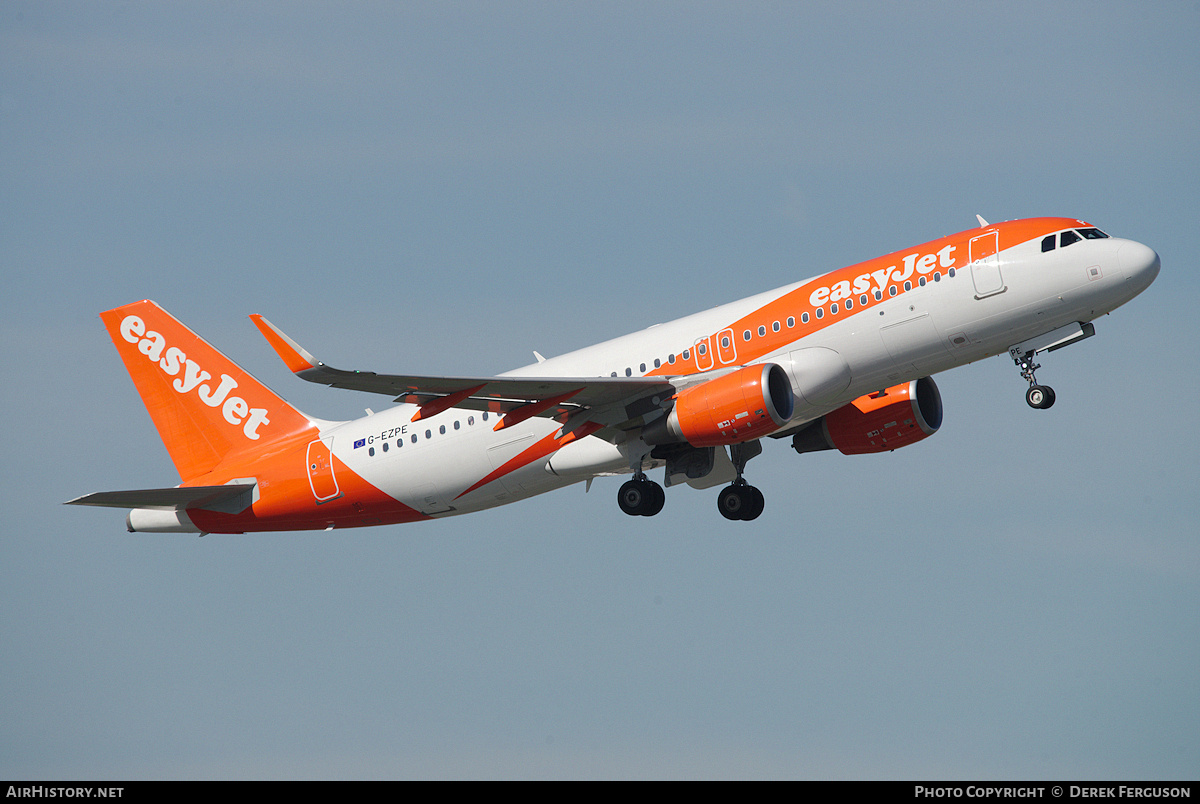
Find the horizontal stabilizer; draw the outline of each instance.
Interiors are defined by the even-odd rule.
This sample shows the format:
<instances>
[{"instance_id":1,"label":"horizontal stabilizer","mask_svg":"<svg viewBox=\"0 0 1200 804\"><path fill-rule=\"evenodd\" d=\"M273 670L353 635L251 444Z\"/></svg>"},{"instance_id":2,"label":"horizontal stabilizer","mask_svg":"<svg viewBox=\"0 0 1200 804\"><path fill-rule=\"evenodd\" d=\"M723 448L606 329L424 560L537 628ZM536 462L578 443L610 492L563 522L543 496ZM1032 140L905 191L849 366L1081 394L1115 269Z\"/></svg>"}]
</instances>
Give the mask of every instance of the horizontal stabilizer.
<instances>
[{"instance_id":1,"label":"horizontal stabilizer","mask_svg":"<svg viewBox=\"0 0 1200 804\"><path fill-rule=\"evenodd\" d=\"M238 483L218 486L197 486L100 492L82 496L64 504L122 508L141 508L165 510L200 508L215 510L228 510L232 501L243 495L246 503L237 510L242 510L250 505L255 484Z\"/></svg>"}]
</instances>

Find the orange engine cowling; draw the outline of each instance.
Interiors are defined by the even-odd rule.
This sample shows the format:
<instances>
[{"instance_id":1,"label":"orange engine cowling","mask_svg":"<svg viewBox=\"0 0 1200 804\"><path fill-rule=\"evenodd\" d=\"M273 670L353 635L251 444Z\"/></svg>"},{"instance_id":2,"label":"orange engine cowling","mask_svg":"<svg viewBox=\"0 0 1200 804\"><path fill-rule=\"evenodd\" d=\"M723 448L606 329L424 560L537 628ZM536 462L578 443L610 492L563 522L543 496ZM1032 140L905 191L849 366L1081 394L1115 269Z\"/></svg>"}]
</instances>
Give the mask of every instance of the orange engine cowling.
<instances>
[{"instance_id":1,"label":"orange engine cowling","mask_svg":"<svg viewBox=\"0 0 1200 804\"><path fill-rule=\"evenodd\" d=\"M764 364L745 367L712 380L685 389L677 394L674 407L667 416L647 427L642 438L652 445L685 441L695 447L703 447L735 444L762 437L778 429L788 421L794 409L794 396L786 372L777 364Z\"/></svg>"},{"instance_id":2,"label":"orange engine cowling","mask_svg":"<svg viewBox=\"0 0 1200 804\"><path fill-rule=\"evenodd\" d=\"M940 394L933 380L927 377L891 387L881 392L862 396L823 417L793 437L793 447L800 453L836 448L844 454L863 454L890 451L919 441L936 432L941 427L943 411Z\"/></svg>"}]
</instances>

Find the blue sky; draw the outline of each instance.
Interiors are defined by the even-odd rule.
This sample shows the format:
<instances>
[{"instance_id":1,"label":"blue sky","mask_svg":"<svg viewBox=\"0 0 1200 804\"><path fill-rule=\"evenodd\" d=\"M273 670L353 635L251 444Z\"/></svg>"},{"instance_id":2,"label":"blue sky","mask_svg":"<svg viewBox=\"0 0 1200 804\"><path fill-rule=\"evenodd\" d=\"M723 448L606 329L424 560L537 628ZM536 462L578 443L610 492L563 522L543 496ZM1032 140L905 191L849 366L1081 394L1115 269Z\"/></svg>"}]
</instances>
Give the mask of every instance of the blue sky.
<instances>
[{"instance_id":1,"label":"blue sky","mask_svg":"<svg viewBox=\"0 0 1200 804\"><path fill-rule=\"evenodd\" d=\"M1192 248L1200 183L1200 12L1195 3L839 4L717 3L97 4L0 2L0 260L6 287L0 326L8 362L2 406L9 427L0 584L0 776L29 778L442 777L1193 778L1200 763L1198 491L1194 410L1200 387ZM715 512L715 491L672 490L659 517L633 521L615 507L616 481L600 481L466 518L337 533L191 537L125 534L122 513L59 504L88 491L173 485L178 479L98 319L100 310L151 297L309 414L348 419L382 400L295 381L244 316L259 311L333 365L406 373L493 374L652 324L973 226L976 212L992 221L1046 214L1078 217L1156 248L1164 270L1146 294L1096 324L1097 337L1045 357L1039 377L1058 391L1052 411L1030 411L1015 367L999 357L938 376L947 418L937 437L886 456L797 455L776 441L747 470L768 501L761 519L734 527Z\"/></svg>"}]
</instances>

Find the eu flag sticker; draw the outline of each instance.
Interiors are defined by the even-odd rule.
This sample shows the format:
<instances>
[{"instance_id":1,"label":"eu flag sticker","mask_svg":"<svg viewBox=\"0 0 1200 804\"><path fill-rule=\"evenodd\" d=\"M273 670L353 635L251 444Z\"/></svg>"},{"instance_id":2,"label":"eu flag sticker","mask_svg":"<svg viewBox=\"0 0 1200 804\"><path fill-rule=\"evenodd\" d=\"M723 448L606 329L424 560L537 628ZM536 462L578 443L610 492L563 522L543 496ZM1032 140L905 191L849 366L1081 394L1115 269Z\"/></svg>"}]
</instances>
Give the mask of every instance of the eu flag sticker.
<instances>
[{"instance_id":1,"label":"eu flag sticker","mask_svg":"<svg viewBox=\"0 0 1200 804\"><path fill-rule=\"evenodd\" d=\"M356 449L365 446L366 442L365 438L354 441L353 448Z\"/></svg>"}]
</instances>

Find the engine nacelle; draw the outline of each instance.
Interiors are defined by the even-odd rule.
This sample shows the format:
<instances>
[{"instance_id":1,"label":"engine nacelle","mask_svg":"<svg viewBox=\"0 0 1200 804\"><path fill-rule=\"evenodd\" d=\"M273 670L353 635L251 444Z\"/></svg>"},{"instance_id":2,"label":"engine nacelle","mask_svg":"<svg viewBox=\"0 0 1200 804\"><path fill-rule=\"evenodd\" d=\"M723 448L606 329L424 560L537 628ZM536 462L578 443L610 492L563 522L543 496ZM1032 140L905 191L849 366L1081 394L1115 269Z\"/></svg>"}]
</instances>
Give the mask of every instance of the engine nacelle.
<instances>
[{"instance_id":1,"label":"engine nacelle","mask_svg":"<svg viewBox=\"0 0 1200 804\"><path fill-rule=\"evenodd\" d=\"M649 444L677 443L683 440L695 447L731 445L762 437L780 428L790 419L794 408L794 395L786 373L778 364L764 364L745 367L712 380L685 389L677 394L674 406L667 416L647 427L642 437Z\"/></svg>"},{"instance_id":2,"label":"engine nacelle","mask_svg":"<svg viewBox=\"0 0 1200 804\"><path fill-rule=\"evenodd\" d=\"M836 448L844 454L863 454L890 451L919 441L936 432L941 427L943 412L940 394L933 380L928 377L890 387L880 393L865 395L828 414L793 436L793 447L800 453Z\"/></svg>"}]
</instances>

